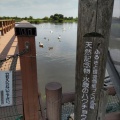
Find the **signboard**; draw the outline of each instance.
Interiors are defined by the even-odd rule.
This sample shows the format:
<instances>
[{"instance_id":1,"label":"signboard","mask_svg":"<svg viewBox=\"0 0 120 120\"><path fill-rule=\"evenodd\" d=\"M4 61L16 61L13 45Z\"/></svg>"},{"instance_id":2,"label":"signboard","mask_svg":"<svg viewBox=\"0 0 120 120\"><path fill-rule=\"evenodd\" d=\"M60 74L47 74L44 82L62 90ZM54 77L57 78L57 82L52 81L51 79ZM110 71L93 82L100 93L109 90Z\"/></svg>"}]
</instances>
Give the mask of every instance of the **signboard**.
<instances>
[{"instance_id":1,"label":"signboard","mask_svg":"<svg viewBox=\"0 0 120 120\"><path fill-rule=\"evenodd\" d=\"M105 43L104 42L104 38L98 34L100 36L92 36L91 33L90 33L85 36L84 37L81 46L82 47L81 51L82 51L78 60L79 64L77 64L78 77L76 82L77 82L76 88L79 89L78 94L78 99L77 99L79 102L81 107L79 107L79 111L80 119L78 120L93 120L91 119L95 120L97 116L98 112L99 105L99 101L102 88L103 88L104 78L105 63L104 62L105 57L104 50ZM96 33L95 35L97 35Z\"/></svg>"},{"instance_id":2,"label":"signboard","mask_svg":"<svg viewBox=\"0 0 120 120\"><path fill-rule=\"evenodd\" d=\"M18 36L36 36L37 35L36 28L37 27L35 27L29 23L20 23L19 25L15 27L15 35Z\"/></svg>"},{"instance_id":3,"label":"signboard","mask_svg":"<svg viewBox=\"0 0 120 120\"><path fill-rule=\"evenodd\" d=\"M103 54L103 52L100 46L101 44L102 46L102 38L96 41L94 41L94 38L90 40L88 39L90 38L84 38L84 47L83 62L83 66L82 64L83 70L81 71L82 75L81 77L82 79L82 88L81 105L82 103L81 112L81 120L86 120L88 119L88 115L90 111L96 113L93 111L96 111L98 102L98 97L100 90L100 76L98 74L102 73L99 71L101 70L100 68L101 62L100 62L102 58Z\"/></svg>"},{"instance_id":4,"label":"signboard","mask_svg":"<svg viewBox=\"0 0 120 120\"><path fill-rule=\"evenodd\" d=\"M0 71L0 107L8 106L12 105L12 71Z\"/></svg>"}]
</instances>

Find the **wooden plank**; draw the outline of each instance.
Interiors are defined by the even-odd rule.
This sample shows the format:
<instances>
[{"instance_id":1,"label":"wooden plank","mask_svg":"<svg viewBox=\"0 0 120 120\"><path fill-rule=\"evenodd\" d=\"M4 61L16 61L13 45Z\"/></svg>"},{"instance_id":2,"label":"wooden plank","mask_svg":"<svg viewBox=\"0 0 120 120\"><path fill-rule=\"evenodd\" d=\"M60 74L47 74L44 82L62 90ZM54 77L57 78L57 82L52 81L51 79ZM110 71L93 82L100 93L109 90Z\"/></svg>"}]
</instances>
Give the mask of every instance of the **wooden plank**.
<instances>
[{"instance_id":1,"label":"wooden plank","mask_svg":"<svg viewBox=\"0 0 120 120\"><path fill-rule=\"evenodd\" d=\"M105 0L107 1L101 0L79 0L79 4L78 23L77 44L76 67L76 85L75 90L76 88L75 99L75 120L95 120L97 119L98 111L99 106L100 92L103 86L105 72L106 62L107 53L108 47L110 30L111 22L113 7L113 1L115 0Z\"/></svg>"}]
</instances>

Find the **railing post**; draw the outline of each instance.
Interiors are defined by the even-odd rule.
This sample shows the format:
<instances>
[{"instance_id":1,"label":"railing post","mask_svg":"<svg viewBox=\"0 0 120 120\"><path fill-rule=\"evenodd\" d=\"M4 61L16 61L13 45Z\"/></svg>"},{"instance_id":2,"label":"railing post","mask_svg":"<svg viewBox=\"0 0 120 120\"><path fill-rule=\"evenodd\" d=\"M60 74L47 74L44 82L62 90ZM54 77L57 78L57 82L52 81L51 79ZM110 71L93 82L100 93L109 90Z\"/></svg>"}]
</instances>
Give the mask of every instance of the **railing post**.
<instances>
[{"instance_id":1,"label":"railing post","mask_svg":"<svg viewBox=\"0 0 120 120\"><path fill-rule=\"evenodd\" d=\"M78 26L77 45L76 66L76 83L75 90L76 88L75 99L75 120L97 120L98 114L100 96L103 86L105 73L107 54L108 46L111 23L113 7L114 0L79 0L79 5L78 22Z\"/></svg>"},{"instance_id":2,"label":"railing post","mask_svg":"<svg viewBox=\"0 0 120 120\"><path fill-rule=\"evenodd\" d=\"M18 42L19 52L23 51L25 48L28 49L28 52L21 56L20 57L20 61L22 77L22 84L23 94L23 98L24 114L25 120L36 120L40 119L38 117L39 101L38 100L38 92L37 77L36 60L36 49L35 44L36 28L29 23L22 23L15 27L15 35L17 36L18 40Z\"/></svg>"},{"instance_id":3,"label":"railing post","mask_svg":"<svg viewBox=\"0 0 120 120\"><path fill-rule=\"evenodd\" d=\"M0 25L1 31L1 35L4 35L3 23L3 21L0 21Z\"/></svg>"},{"instance_id":4,"label":"railing post","mask_svg":"<svg viewBox=\"0 0 120 120\"><path fill-rule=\"evenodd\" d=\"M46 88L46 101L47 115L47 119L50 120L61 120L61 114L62 110L61 112L62 97L62 88L61 84L53 82L52 83L48 83L45 88Z\"/></svg>"},{"instance_id":5,"label":"railing post","mask_svg":"<svg viewBox=\"0 0 120 120\"><path fill-rule=\"evenodd\" d=\"M6 35L7 30L6 32L6 21L3 21L4 32Z\"/></svg>"},{"instance_id":6,"label":"railing post","mask_svg":"<svg viewBox=\"0 0 120 120\"><path fill-rule=\"evenodd\" d=\"M7 20L6 23L7 27L6 25L7 32L9 32L8 25L9 25Z\"/></svg>"}]
</instances>

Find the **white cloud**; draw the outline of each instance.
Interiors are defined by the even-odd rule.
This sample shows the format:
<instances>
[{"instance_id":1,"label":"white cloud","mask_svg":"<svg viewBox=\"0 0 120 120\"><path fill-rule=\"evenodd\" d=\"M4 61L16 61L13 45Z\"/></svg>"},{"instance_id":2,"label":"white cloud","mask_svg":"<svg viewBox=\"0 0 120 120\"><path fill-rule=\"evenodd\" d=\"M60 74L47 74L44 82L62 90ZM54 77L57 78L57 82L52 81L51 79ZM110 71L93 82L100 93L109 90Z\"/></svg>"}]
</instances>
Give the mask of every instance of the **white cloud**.
<instances>
[{"instance_id":1,"label":"white cloud","mask_svg":"<svg viewBox=\"0 0 120 120\"><path fill-rule=\"evenodd\" d=\"M18 16L23 17L27 16L27 17L31 15L32 16L36 18L41 18L47 16L49 16L56 13L60 13L64 15L65 16L71 16L76 17L78 14L78 0L0 0L0 15L3 16ZM120 16L120 0L115 0L115 4L113 5L115 5L113 13L113 16L118 16L116 17Z\"/></svg>"}]
</instances>

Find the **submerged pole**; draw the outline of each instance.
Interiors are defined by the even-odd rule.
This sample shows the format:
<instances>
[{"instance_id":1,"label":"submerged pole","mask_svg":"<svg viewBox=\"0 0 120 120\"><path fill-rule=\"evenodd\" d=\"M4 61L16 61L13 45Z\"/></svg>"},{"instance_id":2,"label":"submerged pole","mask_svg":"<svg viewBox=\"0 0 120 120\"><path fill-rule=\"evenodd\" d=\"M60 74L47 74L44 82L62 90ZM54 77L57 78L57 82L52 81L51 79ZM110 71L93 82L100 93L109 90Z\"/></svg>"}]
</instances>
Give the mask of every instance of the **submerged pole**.
<instances>
[{"instance_id":1,"label":"submerged pole","mask_svg":"<svg viewBox=\"0 0 120 120\"><path fill-rule=\"evenodd\" d=\"M103 86L105 73L106 65L107 54L109 41L110 30L112 17L113 7L114 0L79 0L78 24L77 42L76 69L75 100L75 120L97 120L99 107L99 102L101 93Z\"/></svg>"}]
</instances>

